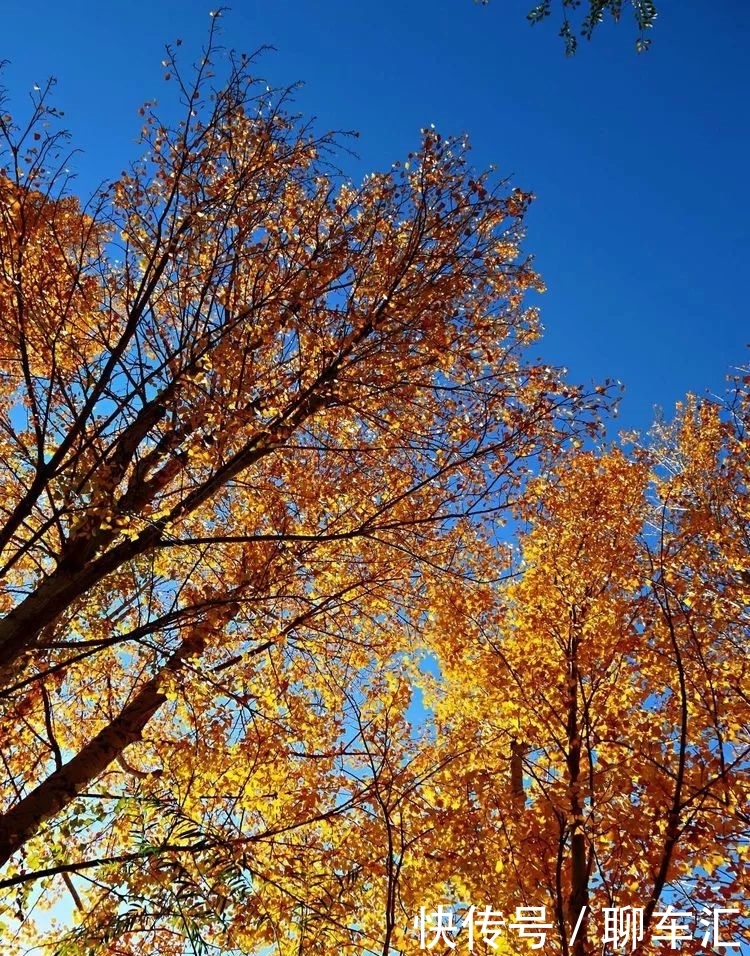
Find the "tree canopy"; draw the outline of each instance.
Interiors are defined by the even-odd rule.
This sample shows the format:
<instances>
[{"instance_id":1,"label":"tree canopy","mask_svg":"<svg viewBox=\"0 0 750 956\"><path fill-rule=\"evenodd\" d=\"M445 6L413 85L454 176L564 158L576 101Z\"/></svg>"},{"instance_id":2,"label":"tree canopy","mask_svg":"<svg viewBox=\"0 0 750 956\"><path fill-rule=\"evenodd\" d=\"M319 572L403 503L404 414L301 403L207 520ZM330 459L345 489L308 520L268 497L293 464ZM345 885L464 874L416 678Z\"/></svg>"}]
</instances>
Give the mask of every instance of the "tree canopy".
<instances>
[{"instance_id":1,"label":"tree canopy","mask_svg":"<svg viewBox=\"0 0 750 956\"><path fill-rule=\"evenodd\" d=\"M5 161L0 178L0 716L0 936L11 954L42 944L55 954L405 953L492 937L498 952L521 953L544 931L548 951L579 956L597 951L602 909L641 907L638 954L667 929L668 911L722 904L724 940L747 931L747 914L733 912L747 874L749 718L747 637L750 576L748 378L734 381L728 400L692 399L640 445L613 449L600 441L615 391L607 383L584 390L530 356L540 322L523 297L542 284L519 246L530 194L470 167L467 142L427 129L407 160L356 185L340 174L341 137L318 134L290 111L289 95L255 80L253 60L217 49L215 21L204 56L192 73L169 48L164 66L182 116L171 122L154 103L143 106L142 158L85 204L68 193L66 144L47 90L39 90L30 120L0 116Z\"/></svg>"}]
</instances>

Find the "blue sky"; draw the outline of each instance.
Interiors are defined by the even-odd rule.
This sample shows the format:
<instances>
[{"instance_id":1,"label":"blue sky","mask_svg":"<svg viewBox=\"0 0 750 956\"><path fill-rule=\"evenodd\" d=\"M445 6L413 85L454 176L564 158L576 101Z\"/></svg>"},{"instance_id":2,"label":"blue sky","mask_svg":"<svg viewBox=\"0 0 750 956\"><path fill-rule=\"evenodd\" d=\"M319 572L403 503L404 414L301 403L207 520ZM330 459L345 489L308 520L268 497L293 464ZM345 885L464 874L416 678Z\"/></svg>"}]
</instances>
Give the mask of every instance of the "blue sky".
<instances>
[{"instance_id":1,"label":"blue sky","mask_svg":"<svg viewBox=\"0 0 750 956\"><path fill-rule=\"evenodd\" d=\"M627 20L616 27L608 24L572 59L565 59L555 19L532 29L524 19L532 0L494 0L486 7L467 0L358 3L351 0L238 0L222 19L225 45L250 52L267 43L277 48L260 59L259 71L273 86L305 81L295 100L301 113L316 115L318 129L359 130L358 157L345 161L346 170L355 180L369 170L388 167L418 145L420 128L433 122L444 135L468 132L477 168L495 164L499 173L538 197L528 217L525 250L533 255L549 290L540 302L546 335L536 350L548 364L566 365L574 382L618 378L627 386L617 427L646 428L656 404L669 411L687 391L723 390L725 373L750 360L745 284L748 276L750 206L746 170L750 169L750 12L743 0L662 0L651 52L638 56L634 51L635 30ZM137 155L138 105L147 98L168 99L171 89L161 81L163 44L180 36L185 54L196 56L209 24L209 4L194 0L111 3L6 0L0 56L11 61L3 76L15 112L22 109L28 89L53 74L58 80L56 99L81 154L74 161L81 193L116 175Z\"/></svg>"}]
</instances>

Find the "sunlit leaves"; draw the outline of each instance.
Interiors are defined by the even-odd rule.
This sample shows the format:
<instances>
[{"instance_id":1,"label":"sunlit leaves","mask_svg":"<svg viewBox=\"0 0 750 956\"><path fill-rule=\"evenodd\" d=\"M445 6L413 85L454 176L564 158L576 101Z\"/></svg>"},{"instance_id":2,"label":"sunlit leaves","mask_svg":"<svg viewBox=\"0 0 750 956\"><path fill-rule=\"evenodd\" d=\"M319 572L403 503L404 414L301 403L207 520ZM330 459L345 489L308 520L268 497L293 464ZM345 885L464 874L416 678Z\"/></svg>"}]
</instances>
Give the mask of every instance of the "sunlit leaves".
<instances>
[{"instance_id":1,"label":"sunlit leaves","mask_svg":"<svg viewBox=\"0 0 750 956\"><path fill-rule=\"evenodd\" d=\"M631 452L577 453L534 482L520 513L527 523L518 578L469 610L459 598L455 604L472 620L457 643L445 640L447 608L439 610L431 645L445 680L432 697L443 748L473 746L440 780L443 793L466 794L460 812L445 824L445 843L430 849L451 862L444 872L446 895L458 902L487 896L507 911L531 897L556 914L559 938L570 933L580 906L643 906L647 931L654 912L673 899L695 909L727 899L738 905L746 878L747 815L736 808L746 804L750 743L750 703L744 690L748 679L747 411L747 384L737 380L727 402L688 399L670 425L659 423L645 444ZM481 838L501 863L497 880L464 852ZM523 756L523 796L514 775L514 754ZM450 887L455 872L466 888L463 897ZM593 946L594 927L584 924L583 934Z\"/></svg>"},{"instance_id":2,"label":"sunlit leaves","mask_svg":"<svg viewBox=\"0 0 750 956\"><path fill-rule=\"evenodd\" d=\"M537 312L523 309L523 295L541 282L520 254L521 220L532 197L470 167L466 143L426 129L409 161L354 185L335 171L337 136L319 136L287 111L288 95L254 80L251 59L217 52L215 18L206 55L190 75L169 48L165 62L183 117L169 122L155 101L142 106L141 157L84 209L64 193L65 171L49 164L30 181L12 166L19 134L9 119L3 128L8 164L0 183L0 344L4 357L0 409L0 478L2 482L0 666L3 777L0 846L9 892L71 897L78 916L70 951L104 951L115 935L121 951L183 952L184 946L276 946L279 952L352 952L397 936L397 890L402 871L425 875L410 851L434 826L423 813L459 814L460 798L420 795L420 788L457 755L435 754L409 725L410 691L427 615L458 631L491 611L497 531L510 504L523 499L530 469L551 463L570 439L595 432L608 396L567 386L557 371L530 362L526 349L540 334Z\"/></svg>"}]
</instances>

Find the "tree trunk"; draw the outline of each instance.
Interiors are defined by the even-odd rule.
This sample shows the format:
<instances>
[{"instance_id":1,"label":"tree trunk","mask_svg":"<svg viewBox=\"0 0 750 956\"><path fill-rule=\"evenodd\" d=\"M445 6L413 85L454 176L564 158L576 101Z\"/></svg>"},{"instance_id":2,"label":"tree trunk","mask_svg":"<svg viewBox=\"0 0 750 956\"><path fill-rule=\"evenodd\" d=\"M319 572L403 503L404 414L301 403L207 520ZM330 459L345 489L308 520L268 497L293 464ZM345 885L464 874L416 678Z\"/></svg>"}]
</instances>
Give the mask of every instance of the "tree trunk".
<instances>
[{"instance_id":1,"label":"tree trunk","mask_svg":"<svg viewBox=\"0 0 750 956\"><path fill-rule=\"evenodd\" d=\"M4 865L8 860L38 829L46 821L65 808L76 795L85 789L131 744L141 738L142 732L151 718L167 699L160 687L166 677L178 671L188 657L200 653L205 643L199 633L188 638L171 656L160 672L143 685L130 702L113 721L104 728L73 758L52 774L11 809L0 817L0 866Z\"/></svg>"}]
</instances>

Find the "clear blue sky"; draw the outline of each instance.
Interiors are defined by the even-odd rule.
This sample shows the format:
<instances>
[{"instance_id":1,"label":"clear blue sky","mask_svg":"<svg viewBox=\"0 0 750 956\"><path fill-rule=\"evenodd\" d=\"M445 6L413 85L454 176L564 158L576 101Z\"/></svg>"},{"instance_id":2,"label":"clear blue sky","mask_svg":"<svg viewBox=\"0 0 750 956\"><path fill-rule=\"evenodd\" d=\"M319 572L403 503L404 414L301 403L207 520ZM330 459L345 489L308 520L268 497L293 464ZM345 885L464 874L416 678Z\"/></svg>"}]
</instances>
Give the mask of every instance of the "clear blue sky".
<instances>
[{"instance_id":1,"label":"clear blue sky","mask_svg":"<svg viewBox=\"0 0 750 956\"><path fill-rule=\"evenodd\" d=\"M444 134L468 132L479 168L493 163L518 186L538 196L529 216L525 249L533 254L549 290L540 302L546 334L538 350L546 362L567 366L575 382L614 377L627 387L619 422L623 427L647 428L656 403L668 412L686 391L721 390L730 367L749 362L750 325L746 303L750 256L748 172L750 168L750 10L744 0L662 0L651 53L636 56L632 25L603 26L592 44L583 44L576 58L565 59L554 21L532 29L524 19L532 0L493 0L487 8L466 0L385 0L378 3L335 0L237 0L223 20L225 45L249 52L266 43L278 49L262 58L260 71L274 86L306 81L296 100L300 111L317 116L319 129L359 130L358 157L346 165L353 178L402 158L419 143L419 128L432 123ZM210 4L194 0L117 3L5 0L0 55L12 61L4 76L14 109L21 107L30 87L52 75L58 78L57 102L82 154L75 161L81 193L116 175L137 155L138 105L149 97L167 99L171 89L161 81L163 44L181 36L185 53L195 55L208 28Z\"/></svg>"}]
</instances>

